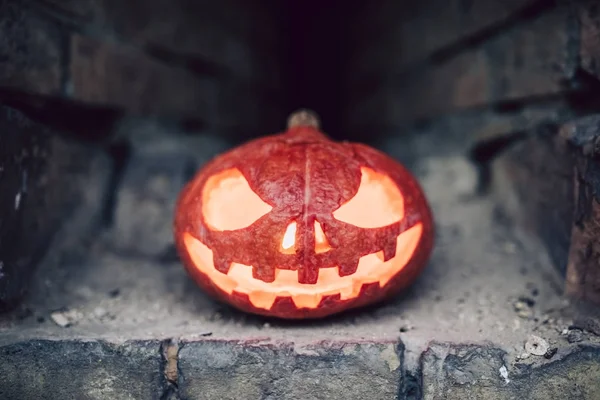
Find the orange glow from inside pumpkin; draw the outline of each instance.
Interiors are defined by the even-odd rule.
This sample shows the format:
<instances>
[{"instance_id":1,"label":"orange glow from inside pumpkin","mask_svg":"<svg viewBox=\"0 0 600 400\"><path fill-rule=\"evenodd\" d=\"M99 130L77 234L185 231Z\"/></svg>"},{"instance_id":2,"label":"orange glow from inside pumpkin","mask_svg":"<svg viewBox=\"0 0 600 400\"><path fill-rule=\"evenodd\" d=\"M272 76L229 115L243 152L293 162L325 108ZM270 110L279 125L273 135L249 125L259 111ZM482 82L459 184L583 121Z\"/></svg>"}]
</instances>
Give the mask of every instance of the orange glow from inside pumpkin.
<instances>
[{"instance_id":1,"label":"orange glow from inside pumpkin","mask_svg":"<svg viewBox=\"0 0 600 400\"><path fill-rule=\"evenodd\" d=\"M195 267L204 274L220 289L229 294L235 292L247 294L251 303L257 308L270 309L277 297L291 297L297 308L317 308L324 296L335 295L339 294L341 300L352 299L359 295L363 285L378 282L380 287L384 287L410 260L419 242L422 232L421 222L401 234L397 238L396 256L384 263L382 252L369 254L360 258L356 274L339 277L339 267L321 268L316 284L302 284L298 282L298 272L291 270L276 270L275 280L269 283L252 277L252 267L237 263L232 263L227 275L215 270L212 263L214 253L208 247L188 233L184 233L184 242Z\"/></svg>"},{"instance_id":2,"label":"orange glow from inside pumpkin","mask_svg":"<svg viewBox=\"0 0 600 400\"><path fill-rule=\"evenodd\" d=\"M332 215L338 220L362 228L377 228L392 224L401 220L404 216L404 206L403 197L398 188L388 176L377 172L363 166L361 169L362 174L359 189L355 196L336 210Z\"/></svg>"},{"instance_id":3,"label":"orange glow from inside pumpkin","mask_svg":"<svg viewBox=\"0 0 600 400\"><path fill-rule=\"evenodd\" d=\"M186 231L183 239L191 259L196 268L210 279L215 286L229 294L235 292L248 295L249 300L255 307L270 310L277 297L290 297L297 308L317 308L324 296L339 295L341 300L353 299L359 295L363 285L377 282L382 288L409 263L418 245L422 234L423 225L419 223L396 237L396 257L384 262L383 251L361 256L356 273L340 278L338 266L320 268L316 284L303 284L298 281L298 271L276 269L275 280L269 283L253 278L252 267L234 262L226 275L213 268L213 251ZM390 178L367 168L362 168L361 184L357 195L334 212L334 218L364 228L376 228L385 226L401 220L404 216L403 196ZM266 204L251 190L241 173L235 169L226 171L215 177L215 181L205 187L202 199L209 199L203 210L206 221L212 221L211 226L231 228L233 215L224 212L231 204L234 210L244 204L244 213L234 213L238 217L245 216L243 223L252 223L247 215L252 213L254 220L268 211ZM288 254L295 252L297 222L290 222L281 240L281 251ZM325 252L331 248L319 222L314 221L315 252ZM230 181L225 184L221 183L223 179Z\"/></svg>"},{"instance_id":4,"label":"orange glow from inside pumpkin","mask_svg":"<svg viewBox=\"0 0 600 400\"><path fill-rule=\"evenodd\" d=\"M297 222L292 222L287 227L282 239L281 243L281 247L280 251L285 254L292 254L296 252L295 246L297 226ZM315 221L314 225L315 245L315 250L316 254L325 252L330 250L331 248L319 222Z\"/></svg>"},{"instance_id":5,"label":"orange glow from inside pumpkin","mask_svg":"<svg viewBox=\"0 0 600 400\"><path fill-rule=\"evenodd\" d=\"M250 187L247 181L241 172L236 168L226 170L214 175L208 179L204 187L202 197L202 211L206 224L212 229L217 231L238 230L249 226L258 219L272 210L272 206L264 202Z\"/></svg>"},{"instance_id":6,"label":"orange glow from inside pumpkin","mask_svg":"<svg viewBox=\"0 0 600 400\"><path fill-rule=\"evenodd\" d=\"M285 232L282 242L282 247L284 250L288 250L293 248L295 244L295 237L297 226L296 222L291 222L288 226Z\"/></svg>"},{"instance_id":7,"label":"orange glow from inside pumpkin","mask_svg":"<svg viewBox=\"0 0 600 400\"><path fill-rule=\"evenodd\" d=\"M315 239L315 251L317 254L326 252L331 249L331 248L319 222L315 221L314 227Z\"/></svg>"}]
</instances>

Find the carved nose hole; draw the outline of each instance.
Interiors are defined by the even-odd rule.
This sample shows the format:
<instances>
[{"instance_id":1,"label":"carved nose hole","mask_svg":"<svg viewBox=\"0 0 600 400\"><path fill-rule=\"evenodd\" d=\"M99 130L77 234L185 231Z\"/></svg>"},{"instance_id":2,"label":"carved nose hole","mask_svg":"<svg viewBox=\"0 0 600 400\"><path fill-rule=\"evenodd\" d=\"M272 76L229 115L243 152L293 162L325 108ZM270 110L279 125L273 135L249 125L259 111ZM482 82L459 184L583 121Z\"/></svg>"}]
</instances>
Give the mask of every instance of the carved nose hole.
<instances>
[{"instance_id":1,"label":"carved nose hole","mask_svg":"<svg viewBox=\"0 0 600 400\"><path fill-rule=\"evenodd\" d=\"M321 225L317 220L314 224L315 242L315 253L323 253L329 251L331 247L326 236L323 231Z\"/></svg>"},{"instance_id":2,"label":"carved nose hole","mask_svg":"<svg viewBox=\"0 0 600 400\"><path fill-rule=\"evenodd\" d=\"M280 252L284 254L294 254L296 250L295 241L296 243L296 234L297 226L296 222L291 222L287 227L282 239Z\"/></svg>"}]
</instances>

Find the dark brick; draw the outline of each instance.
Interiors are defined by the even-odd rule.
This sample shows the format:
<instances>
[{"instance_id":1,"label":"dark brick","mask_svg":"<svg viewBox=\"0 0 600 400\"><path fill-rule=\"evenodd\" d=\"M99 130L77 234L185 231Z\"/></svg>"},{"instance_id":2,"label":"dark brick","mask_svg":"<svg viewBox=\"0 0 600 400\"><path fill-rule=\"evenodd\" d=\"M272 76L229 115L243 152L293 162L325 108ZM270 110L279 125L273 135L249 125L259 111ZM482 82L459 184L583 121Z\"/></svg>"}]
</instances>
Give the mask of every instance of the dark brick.
<instances>
[{"instance_id":1,"label":"dark brick","mask_svg":"<svg viewBox=\"0 0 600 400\"><path fill-rule=\"evenodd\" d=\"M174 115L192 117L207 116L215 110L216 85L213 80L200 78L181 68L175 68L153 59L136 50L83 36L75 35L72 39L70 63L71 81L71 89L69 96L79 101L106 106L121 107L135 113Z\"/></svg>"},{"instance_id":2,"label":"dark brick","mask_svg":"<svg viewBox=\"0 0 600 400\"><path fill-rule=\"evenodd\" d=\"M584 70L596 77L600 79L600 19L599 6L597 2L588 2L580 6L578 10L580 25L581 44L580 48L581 66Z\"/></svg>"},{"instance_id":3,"label":"dark brick","mask_svg":"<svg viewBox=\"0 0 600 400\"><path fill-rule=\"evenodd\" d=\"M399 74L392 67L388 72L374 79L371 89L357 90L349 101L349 126L373 123L394 126L418 119L431 117L467 108L499 103L534 97L554 95L570 90L564 83L574 75L576 56L572 51L572 19L568 8L562 7L504 32L471 49L467 49L442 63L425 66L406 75ZM416 38L414 47L418 47L419 42Z\"/></svg>"},{"instance_id":4,"label":"dark brick","mask_svg":"<svg viewBox=\"0 0 600 400\"><path fill-rule=\"evenodd\" d=\"M284 120L282 80L278 46L282 36L274 34L278 22L267 8L250 7L232 0L218 3L183 0L142 2L138 1L90 0L78 2L40 1L22 2L0 1L0 88L12 90L1 95L3 99L30 94L37 96L27 101L37 103L44 99L59 97L89 107L194 120L219 129L247 129L251 127L269 127L268 120Z\"/></svg>"},{"instance_id":5,"label":"dark brick","mask_svg":"<svg viewBox=\"0 0 600 400\"><path fill-rule=\"evenodd\" d=\"M391 70L399 71L416 62L425 60L436 52L444 48L455 45L494 26L502 24L529 8L536 1L532 0L501 0L479 1L450 0L442 2L434 0L426 0L412 3L391 1L372 3L358 14L350 34L355 43L356 55L350 67L352 71L350 75L358 78L362 75L372 73L385 73Z\"/></svg>"},{"instance_id":6,"label":"dark brick","mask_svg":"<svg viewBox=\"0 0 600 400\"><path fill-rule=\"evenodd\" d=\"M402 347L393 343L349 343L341 344L325 343L308 348L292 347L288 345L273 345L218 341L184 343L179 353L180 382L179 387L183 398L206 399L308 399L392 399L399 393L402 365Z\"/></svg>"},{"instance_id":7,"label":"dark brick","mask_svg":"<svg viewBox=\"0 0 600 400\"><path fill-rule=\"evenodd\" d=\"M600 117L596 115L577 120L563 126L561 133L574 147L574 154L575 176L573 177L575 198L574 222L572 230L567 276L566 292L574 298L600 305L600 268L598 261L600 254L600 248L598 241L600 234Z\"/></svg>"},{"instance_id":8,"label":"dark brick","mask_svg":"<svg viewBox=\"0 0 600 400\"><path fill-rule=\"evenodd\" d=\"M0 397L4 399L79 399L83 400L102 399L159 399L162 393L164 382L158 341L152 342L135 341L119 345L96 341L51 341L42 340L24 342L0 347Z\"/></svg>"},{"instance_id":9,"label":"dark brick","mask_svg":"<svg viewBox=\"0 0 600 400\"><path fill-rule=\"evenodd\" d=\"M35 0L35 5L40 10L51 16L76 26L81 31L92 32L105 37L116 37L126 43L146 47L156 47L176 55L187 57L191 64L205 62L218 68L223 68L234 76L250 82L260 82L274 88L279 84L276 51L280 38L277 21L266 2L249 3L238 0L227 0L218 2L186 0L134 0L125 2L120 0L85 0L81 1Z\"/></svg>"}]
</instances>

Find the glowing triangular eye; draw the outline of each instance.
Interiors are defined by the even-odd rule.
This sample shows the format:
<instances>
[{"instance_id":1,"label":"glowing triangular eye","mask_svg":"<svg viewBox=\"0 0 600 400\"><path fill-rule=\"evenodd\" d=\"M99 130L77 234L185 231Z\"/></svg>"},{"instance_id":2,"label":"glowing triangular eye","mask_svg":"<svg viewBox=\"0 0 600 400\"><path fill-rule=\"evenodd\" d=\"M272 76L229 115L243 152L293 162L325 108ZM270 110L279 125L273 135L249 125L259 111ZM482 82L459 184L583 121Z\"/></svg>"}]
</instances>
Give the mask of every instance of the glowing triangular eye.
<instances>
[{"instance_id":1,"label":"glowing triangular eye","mask_svg":"<svg viewBox=\"0 0 600 400\"><path fill-rule=\"evenodd\" d=\"M264 202L250 187L242 173L237 169L233 168L221 172L210 177L203 188L202 199L202 211L205 222L210 229L220 231L241 229L249 226L258 219L272 210L272 206Z\"/></svg>"},{"instance_id":2,"label":"glowing triangular eye","mask_svg":"<svg viewBox=\"0 0 600 400\"><path fill-rule=\"evenodd\" d=\"M354 225L361 228L376 228L386 226L400 221L404 216L404 206L403 197L397 186L387 175L379 173L369 168L363 167L361 169L362 176L359 189L355 196L335 211L333 215L337 220Z\"/></svg>"},{"instance_id":3,"label":"glowing triangular eye","mask_svg":"<svg viewBox=\"0 0 600 400\"><path fill-rule=\"evenodd\" d=\"M331 247L327 238L323 232L321 224L316 220L314 225L315 241L315 253L321 253L329 251Z\"/></svg>"},{"instance_id":4,"label":"glowing triangular eye","mask_svg":"<svg viewBox=\"0 0 600 400\"><path fill-rule=\"evenodd\" d=\"M295 252L295 248L296 234L297 226L296 222L291 222L287 227L282 240L281 245L283 253L290 254Z\"/></svg>"}]
</instances>

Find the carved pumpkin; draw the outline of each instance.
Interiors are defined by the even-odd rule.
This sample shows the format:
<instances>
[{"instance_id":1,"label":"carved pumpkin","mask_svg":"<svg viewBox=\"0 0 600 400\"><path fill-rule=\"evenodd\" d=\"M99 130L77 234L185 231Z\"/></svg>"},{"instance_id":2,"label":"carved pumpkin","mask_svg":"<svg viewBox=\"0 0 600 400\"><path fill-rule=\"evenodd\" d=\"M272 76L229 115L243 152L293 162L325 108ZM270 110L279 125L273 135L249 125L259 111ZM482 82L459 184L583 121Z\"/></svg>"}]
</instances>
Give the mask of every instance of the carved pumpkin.
<instances>
[{"instance_id":1,"label":"carved pumpkin","mask_svg":"<svg viewBox=\"0 0 600 400\"><path fill-rule=\"evenodd\" d=\"M206 292L240 309L253 313L290 319L320 317L382 300L412 283L427 263L433 244L433 230L430 210L420 186L405 168L381 152L362 144L332 142L319 130L317 117L303 110L289 118L287 132L254 140L218 156L208 163L182 191L176 211L175 232L177 247L188 272Z\"/></svg>"}]
</instances>

